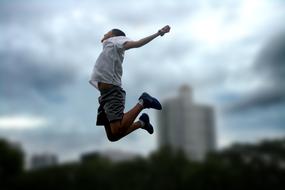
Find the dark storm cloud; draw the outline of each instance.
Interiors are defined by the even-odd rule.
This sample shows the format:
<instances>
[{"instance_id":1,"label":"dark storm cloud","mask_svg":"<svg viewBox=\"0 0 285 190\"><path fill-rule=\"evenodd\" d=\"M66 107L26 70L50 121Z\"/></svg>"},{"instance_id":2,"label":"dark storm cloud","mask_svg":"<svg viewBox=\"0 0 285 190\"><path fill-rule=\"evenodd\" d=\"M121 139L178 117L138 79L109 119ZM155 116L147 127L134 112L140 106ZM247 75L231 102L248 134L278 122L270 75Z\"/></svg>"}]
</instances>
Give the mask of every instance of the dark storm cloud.
<instances>
[{"instance_id":1,"label":"dark storm cloud","mask_svg":"<svg viewBox=\"0 0 285 190\"><path fill-rule=\"evenodd\" d=\"M30 93L37 93L47 98L51 95L55 95L60 94L62 88L73 83L76 77L76 71L71 67L64 67L64 63L57 64L57 61L50 58L40 58L35 55L24 52L5 52L1 51L0 54L0 92L1 90L0 98L5 99L20 99L24 100L32 94Z\"/></svg>"},{"instance_id":2,"label":"dark storm cloud","mask_svg":"<svg viewBox=\"0 0 285 190\"><path fill-rule=\"evenodd\" d=\"M239 101L231 105L227 108L227 111L234 112L240 112L253 109L262 109L267 108L271 106L275 106L279 104L284 104L285 102L285 93L284 89L268 89L264 90L260 90L247 97L246 97Z\"/></svg>"},{"instance_id":3,"label":"dark storm cloud","mask_svg":"<svg viewBox=\"0 0 285 190\"><path fill-rule=\"evenodd\" d=\"M90 48L97 39L94 34L94 28L88 24L84 25L79 23L74 23L71 16L65 14L75 6L71 3L67 4L63 2L45 2L31 1L28 3L21 1L0 1L0 25L1 31L0 44L0 101L4 100L5 104L11 104L6 101L16 101L21 104L21 101L29 101L36 96L40 96L53 100L60 99L62 93L69 93L63 89L73 83L80 71L76 65L82 65L88 58ZM56 23L58 16L64 19L60 26ZM41 101L41 98L36 100Z\"/></svg>"},{"instance_id":4,"label":"dark storm cloud","mask_svg":"<svg viewBox=\"0 0 285 190\"><path fill-rule=\"evenodd\" d=\"M270 40L261 51L254 65L253 70L254 75L259 78L263 81L264 85L259 88L253 92L244 97L239 101L231 105L228 110L232 112L248 110L249 109L259 109L267 107L285 103L285 85L284 87L285 79L285 31L277 36Z\"/></svg>"},{"instance_id":5,"label":"dark storm cloud","mask_svg":"<svg viewBox=\"0 0 285 190\"><path fill-rule=\"evenodd\" d=\"M256 62L256 71L261 74L264 74L267 78L272 80L276 85L285 86L280 83L284 84L285 80L285 30L284 32L275 37L272 41L269 42L261 52Z\"/></svg>"}]
</instances>

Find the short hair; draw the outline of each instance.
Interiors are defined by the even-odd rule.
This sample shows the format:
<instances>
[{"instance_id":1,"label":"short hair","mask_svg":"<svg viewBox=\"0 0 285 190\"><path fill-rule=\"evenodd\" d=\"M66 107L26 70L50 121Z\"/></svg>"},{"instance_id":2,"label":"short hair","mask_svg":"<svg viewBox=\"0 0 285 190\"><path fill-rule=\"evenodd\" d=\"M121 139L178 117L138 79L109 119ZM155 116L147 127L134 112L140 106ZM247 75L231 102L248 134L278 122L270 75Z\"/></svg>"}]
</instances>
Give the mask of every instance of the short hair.
<instances>
[{"instance_id":1,"label":"short hair","mask_svg":"<svg viewBox=\"0 0 285 190\"><path fill-rule=\"evenodd\" d=\"M111 30L113 35L116 36L126 36L124 32L119 29L113 29Z\"/></svg>"}]
</instances>

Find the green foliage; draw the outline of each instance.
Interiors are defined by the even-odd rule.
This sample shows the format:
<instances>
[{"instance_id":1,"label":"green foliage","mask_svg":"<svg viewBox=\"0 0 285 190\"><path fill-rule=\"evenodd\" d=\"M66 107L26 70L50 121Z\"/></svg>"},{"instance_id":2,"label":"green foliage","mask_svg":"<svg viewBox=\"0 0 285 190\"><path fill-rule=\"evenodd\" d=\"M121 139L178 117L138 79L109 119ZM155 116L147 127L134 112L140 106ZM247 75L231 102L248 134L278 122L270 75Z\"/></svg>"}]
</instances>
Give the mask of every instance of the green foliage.
<instances>
[{"instance_id":1,"label":"green foliage","mask_svg":"<svg viewBox=\"0 0 285 190\"><path fill-rule=\"evenodd\" d=\"M24 172L20 177L15 179L17 183L12 187L16 189L39 189L43 190L56 189L80 189L84 190L93 189L102 189L106 190L117 189L147 190L162 189L172 190L170 189L213 190L228 189L232 190L239 189L284 189L285 173L285 161L284 156L285 148L284 146L285 140L263 142L258 145L235 145L225 150L209 154L207 158L204 162L196 162L189 160L183 152L175 151L168 147L164 147L153 153L147 158L138 158L129 161L113 162L97 154L82 159L81 162L67 164L49 168L29 171Z\"/></svg>"}]
</instances>

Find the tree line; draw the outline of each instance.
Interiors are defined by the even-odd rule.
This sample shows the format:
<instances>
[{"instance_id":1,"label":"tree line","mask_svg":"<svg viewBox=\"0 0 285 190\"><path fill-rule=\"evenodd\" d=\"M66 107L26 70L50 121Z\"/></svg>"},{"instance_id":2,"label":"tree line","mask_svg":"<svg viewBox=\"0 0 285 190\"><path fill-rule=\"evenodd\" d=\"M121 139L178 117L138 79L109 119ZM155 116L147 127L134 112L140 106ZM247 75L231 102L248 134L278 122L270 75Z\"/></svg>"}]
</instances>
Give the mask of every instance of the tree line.
<instances>
[{"instance_id":1,"label":"tree line","mask_svg":"<svg viewBox=\"0 0 285 190\"><path fill-rule=\"evenodd\" d=\"M237 144L223 150L209 154L204 162L197 162L189 160L182 151L175 151L168 147L163 147L152 153L146 158L138 157L132 160L116 162L109 160L98 153L90 157L86 157L79 162L69 163L59 165L35 170L24 170L24 153L19 146L15 146L4 140L0 140L0 189L39 189L43 190L60 189L66 189L75 190L102 189L106 190L119 189L146 190L159 189L175 190L180 189L207 190L218 190L225 189L229 190L252 189L285 189L285 139L266 141L256 144Z\"/></svg>"}]
</instances>

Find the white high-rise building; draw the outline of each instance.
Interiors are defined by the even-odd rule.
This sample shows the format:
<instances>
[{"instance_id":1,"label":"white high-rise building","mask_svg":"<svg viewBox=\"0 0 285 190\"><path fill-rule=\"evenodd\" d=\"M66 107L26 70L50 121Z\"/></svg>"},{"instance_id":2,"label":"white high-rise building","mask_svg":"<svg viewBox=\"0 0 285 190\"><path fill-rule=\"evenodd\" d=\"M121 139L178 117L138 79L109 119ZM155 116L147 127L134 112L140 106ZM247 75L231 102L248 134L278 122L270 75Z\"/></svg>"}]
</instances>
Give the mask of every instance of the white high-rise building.
<instances>
[{"instance_id":1,"label":"white high-rise building","mask_svg":"<svg viewBox=\"0 0 285 190\"><path fill-rule=\"evenodd\" d=\"M203 105L199 105L195 104L192 100L192 91L190 87L186 86L182 86L177 97L172 98L167 100L162 104L163 108L161 112L159 112L159 128L158 130L159 146L169 146L175 150L179 149L185 152L190 159L198 161L202 161L205 157L207 153L215 149L214 111L212 107Z\"/></svg>"}]
</instances>

